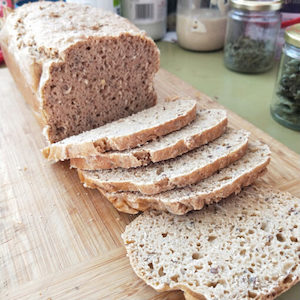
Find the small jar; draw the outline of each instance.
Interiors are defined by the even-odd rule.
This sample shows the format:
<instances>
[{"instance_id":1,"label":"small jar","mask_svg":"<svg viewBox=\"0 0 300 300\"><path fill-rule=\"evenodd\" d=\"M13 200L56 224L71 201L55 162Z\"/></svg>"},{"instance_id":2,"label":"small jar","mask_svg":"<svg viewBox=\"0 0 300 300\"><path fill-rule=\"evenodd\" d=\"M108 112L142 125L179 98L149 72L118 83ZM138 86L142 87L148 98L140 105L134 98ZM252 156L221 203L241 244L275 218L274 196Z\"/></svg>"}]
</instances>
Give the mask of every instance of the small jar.
<instances>
[{"instance_id":1,"label":"small jar","mask_svg":"<svg viewBox=\"0 0 300 300\"><path fill-rule=\"evenodd\" d=\"M121 0L121 6L122 16L128 19L133 23L139 28L146 31L147 34L154 40L158 40L164 37L166 33L167 21L167 0Z\"/></svg>"},{"instance_id":2,"label":"small jar","mask_svg":"<svg viewBox=\"0 0 300 300\"><path fill-rule=\"evenodd\" d=\"M224 54L224 61L226 67L234 71L245 73L257 73L264 72L272 68L274 62L274 58L276 46L276 41L280 26L280 15L279 10L281 6L281 0L267 1L235 0L230 0L231 9L228 16Z\"/></svg>"},{"instance_id":3,"label":"small jar","mask_svg":"<svg viewBox=\"0 0 300 300\"><path fill-rule=\"evenodd\" d=\"M287 28L285 32L285 44L282 50L281 60L271 106L271 114L274 119L283 125L289 128L300 131L300 23Z\"/></svg>"},{"instance_id":4,"label":"small jar","mask_svg":"<svg viewBox=\"0 0 300 300\"><path fill-rule=\"evenodd\" d=\"M226 28L228 4L223 0L216 1L212 0L202 1L204 0L178 0L177 6L176 29L178 42L180 46L186 49L196 51L211 51L223 48L225 36Z\"/></svg>"}]
</instances>

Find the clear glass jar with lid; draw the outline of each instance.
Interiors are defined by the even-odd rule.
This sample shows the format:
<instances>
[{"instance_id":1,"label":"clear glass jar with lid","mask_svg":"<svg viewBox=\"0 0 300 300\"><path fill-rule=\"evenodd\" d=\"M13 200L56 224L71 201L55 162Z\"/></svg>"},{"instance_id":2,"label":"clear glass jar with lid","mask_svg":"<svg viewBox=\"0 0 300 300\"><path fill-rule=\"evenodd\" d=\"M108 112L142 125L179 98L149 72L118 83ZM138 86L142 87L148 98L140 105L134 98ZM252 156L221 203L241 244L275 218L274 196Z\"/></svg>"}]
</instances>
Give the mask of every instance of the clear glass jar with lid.
<instances>
[{"instance_id":1,"label":"clear glass jar with lid","mask_svg":"<svg viewBox=\"0 0 300 300\"><path fill-rule=\"evenodd\" d=\"M178 0L177 5L176 30L179 45L185 49L197 51L209 51L221 49L224 45L227 17L228 5L226 0Z\"/></svg>"},{"instance_id":2,"label":"clear glass jar with lid","mask_svg":"<svg viewBox=\"0 0 300 300\"><path fill-rule=\"evenodd\" d=\"M283 125L289 128L300 131L300 23L287 28L285 32L285 44L282 50L281 60L274 92L273 99L271 105L271 114L274 119Z\"/></svg>"},{"instance_id":3,"label":"clear glass jar with lid","mask_svg":"<svg viewBox=\"0 0 300 300\"><path fill-rule=\"evenodd\" d=\"M279 10L282 4L280 0L255 1L249 0L230 0L231 9L228 15L228 19L225 43L224 56L225 67L238 72L247 73L258 73L266 71L272 67L274 63L274 58L276 45L276 41L280 27L280 15Z\"/></svg>"}]
</instances>

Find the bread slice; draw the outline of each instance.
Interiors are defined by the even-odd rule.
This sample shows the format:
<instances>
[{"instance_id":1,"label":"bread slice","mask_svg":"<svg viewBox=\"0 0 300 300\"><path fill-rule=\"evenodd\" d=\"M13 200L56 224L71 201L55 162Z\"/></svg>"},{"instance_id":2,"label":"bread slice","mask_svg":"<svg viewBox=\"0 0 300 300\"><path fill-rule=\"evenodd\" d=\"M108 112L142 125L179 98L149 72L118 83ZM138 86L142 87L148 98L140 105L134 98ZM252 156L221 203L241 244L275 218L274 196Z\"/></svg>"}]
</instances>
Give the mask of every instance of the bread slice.
<instances>
[{"instance_id":1,"label":"bread slice","mask_svg":"<svg viewBox=\"0 0 300 300\"><path fill-rule=\"evenodd\" d=\"M6 63L24 97L33 108L44 126L44 133L51 143L56 142L70 136L98 127L155 105L157 97L154 87L154 75L159 69L159 49L150 37L126 19L106 11L77 3L40 1L24 5L5 15L0 36L0 41Z\"/></svg>"},{"instance_id":2,"label":"bread slice","mask_svg":"<svg viewBox=\"0 0 300 300\"><path fill-rule=\"evenodd\" d=\"M137 192L126 192L110 193L100 189L100 191L117 209L123 212L134 214L140 211L144 211L150 208L152 209L168 211L175 214L184 214L191 210L201 210L205 204L210 204L218 201L234 193L236 194L240 191L242 187L249 185L255 181L259 176L263 175L270 160L270 151L267 145L257 142L250 142L246 154L240 159L227 167L207 178L193 185L182 188L170 190L153 196L143 195Z\"/></svg>"},{"instance_id":3,"label":"bread slice","mask_svg":"<svg viewBox=\"0 0 300 300\"><path fill-rule=\"evenodd\" d=\"M229 300L252 299L273 299L292 286L300 280L300 200L287 193L278 192L271 187L257 184L244 189L239 195L233 196L217 204L210 205L199 211L192 212L183 216L178 216L165 212L159 212L154 210L145 212L128 225L122 235L131 265L137 275L149 285L158 291L182 290L199 299L216 299Z\"/></svg>"},{"instance_id":4,"label":"bread slice","mask_svg":"<svg viewBox=\"0 0 300 300\"><path fill-rule=\"evenodd\" d=\"M102 170L95 171L77 170L81 179L87 186L100 188L109 192L124 191L138 191L144 194L155 194L178 187L186 186L197 182L204 178L208 177L218 170L225 167L243 156L247 149L249 132L241 130L237 131L228 127L226 132L218 139L210 143L176 158L147 166L134 169L122 170L124 169Z\"/></svg>"},{"instance_id":5,"label":"bread slice","mask_svg":"<svg viewBox=\"0 0 300 300\"><path fill-rule=\"evenodd\" d=\"M112 150L123 150L133 148L154 139L180 129L193 121L196 117L196 100L180 100L161 102L153 107L135 114L123 119L118 120L95 129L65 139L59 142L50 145L42 150L46 159L57 161L80 157L94 156L100 153Z\"/></svg>"},{"instance_id":6,"label":"bread slice","mask_svg":"<svg viewBox=\"0 0 300 300\"><path fill-rule=\"evenodd\" d=\"M130 168L144 166L152 162L157 162L170 159L192 150L217 138L222 135L227 125L226 110L214 109L209 110L200 110L197 114L196 120L179 131L176 131L140 147L121 152L117 151L106 152L95 156L91 156L84 158L74 158L70 160L71 167L88 170L106 169L110 169L119 167L124 168Z\"/></svg>"}]
</instances>

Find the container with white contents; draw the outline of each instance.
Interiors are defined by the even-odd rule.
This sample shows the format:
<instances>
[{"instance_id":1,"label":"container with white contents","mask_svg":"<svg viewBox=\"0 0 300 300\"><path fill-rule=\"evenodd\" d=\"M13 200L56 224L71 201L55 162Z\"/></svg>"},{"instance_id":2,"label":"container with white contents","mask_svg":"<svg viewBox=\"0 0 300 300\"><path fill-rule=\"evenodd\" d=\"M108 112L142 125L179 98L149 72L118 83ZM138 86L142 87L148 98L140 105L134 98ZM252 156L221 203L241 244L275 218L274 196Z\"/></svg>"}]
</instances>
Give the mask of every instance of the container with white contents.
<instances>
[{"instance_id":1,"label":"container with white contents","mask_svg":"<svg viewBox=\"0 0 300 300\"><path fill-rule=\"evenodd\" d=\"M122 16L128 19L138 27L143 30L145 30L150 37L156 40L163 38L166 33L167 19L167 0L121 0L121 6Z\"/></svg>"},{"instance_id":2,"label":"container with white contents","mask_svg":"<svg viewBox=\"0 0 300 300\"><path fill-rule=\"evenodd\" d=\"M177 14L176 27L178 42L180 46L186 49L197 51L211 51L223 48L226 29L226 24L228 5L225 0L178 0L177 9Z\"/></svg>"}]
</instances>

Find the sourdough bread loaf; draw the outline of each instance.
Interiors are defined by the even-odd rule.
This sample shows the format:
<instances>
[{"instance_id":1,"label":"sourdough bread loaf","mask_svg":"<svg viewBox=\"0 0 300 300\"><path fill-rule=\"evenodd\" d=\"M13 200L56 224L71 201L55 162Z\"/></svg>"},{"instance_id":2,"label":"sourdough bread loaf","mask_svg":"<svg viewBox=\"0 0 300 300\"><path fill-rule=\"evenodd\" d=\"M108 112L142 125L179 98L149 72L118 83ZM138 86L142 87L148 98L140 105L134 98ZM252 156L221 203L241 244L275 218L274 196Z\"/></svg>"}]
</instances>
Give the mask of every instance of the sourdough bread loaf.
<instances>
[{"instance_id":1,"label":"sourdough bread loaf","mask_svg":"<svg viewBox=\"0 0 300 300\"><path fill-rule=\"evenodd\" d=\"M204 178L211 176L214 172L227 166L242 157L245 153L247 149L249 132L241 130L237 131L229 127L222 136L210 143L173 159L164 161L139 168L127 169L98 170L94 171L82 170L77 170L81 180L87 186L100 188L109 192L126 191L138 191L144 194L150 195L159 193L179 187L183 187L197 182Z\"/></svg>"},{"instance_id":2,"label":"sourdough bread loaf","mask_svg":"<svg viewBox=\"0 0 300 300\"><path fill-rule=\"evenodd\" d=\"M121 152L117 151L106 152L95 156L89 156L85 158L74 158L70 160L71 167L87 170L110 169L119 167L122 168L130 168L144 166L148 165L148 164L170 159L192 150L217 138L222 135L227 125L226 110L214 109L209 110L200 110L197 114L196 120L187 126L178 131L169 134L149 143L137 148L126 150Z\"/></svg>"},{"instance_id":3,"label":"sourdough bread loaf","mask_svg":"<svg viewBox=\"0 0 300 300\"><path fill-rule=\"evenodd\" d=\"M45 127L45 134L51 143L59 141L65 138L97 127L132 114L155 105L157 97L153 85L153 78L159 67L159 51L152 39L148 38L145 34L127 20L114 14L94 8L71 3L42 1L25 5L7 14L2 28L0 40L6 62L20 89L24 96L39 114Z\"/></svg>"},{"instance_id":4,"label":"sourdough bread loaf","mask_svg":"<svg viewBox=\"0 0 300 300\"><path fill-rule=\"evenodd\" d=\"M125 118L113 122L89 131L84 132L78 135L67 138L59 142L50 145L43 150L43 154L47 159L56 161L79 157L97 156L100 153L112 150L123 150L136 147L144 144L148 141L157 139L159 137L180 129L193 121L196 117L196 100L177 100L173 101L160 102L155 106Z\"/></svg>"},{"instance_id":5,"label":"sourdough bread loaf","mask_svg":"<svg viewBox=\"0 0 300 300\"><path fill-rule=\"evenodd\" d=\"M257 142L250 142L246 154L241 158L227 167L195 184L182 188L175 189L151 196L142 194L138 192L122 192L110 193L100 189L98 190L120 211L133 214L150 209L168 211L174 214L182 215L191 210L199 210L203 208L205 204L209 204L220 201L221 199L225 198L234 193L235 194L239 193L242 187L252 184L257 178L263 175L270 160L270 151L268 146Z\"/></svg>"},{"instance_id":6,"label":"sourdough bread loaf","mask_svg":"<svg viewBox=\"0 0 300 300\"><path fill-rule=\"evenodd\" d=\"M210 205L199 211L193 212L183 216L179 216L153 210L145 212L128 225L122 236L125 244L130 263L136 274L149 285L158 291L177 290L182 290L198 299L232 300L251 299L273 299L292 286L300 280L300 200L287 193L283 193L275 190L271 187L256 184L243 190L239 195L231 197L217 204Z\"/></svg>"}]
</instances>

